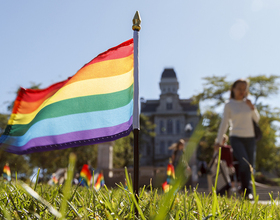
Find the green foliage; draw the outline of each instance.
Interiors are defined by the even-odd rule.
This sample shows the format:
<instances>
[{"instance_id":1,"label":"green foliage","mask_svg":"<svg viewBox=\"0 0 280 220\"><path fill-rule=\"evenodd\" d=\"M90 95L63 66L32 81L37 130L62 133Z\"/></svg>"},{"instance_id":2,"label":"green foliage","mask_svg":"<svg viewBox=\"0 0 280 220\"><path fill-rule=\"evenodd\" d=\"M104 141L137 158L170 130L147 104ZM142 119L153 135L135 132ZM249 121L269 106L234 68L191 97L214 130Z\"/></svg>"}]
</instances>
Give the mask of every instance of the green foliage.
<instances>
[{"instance_id":1,"label":"green foliage","mask_svg":"<svg viewBox=\"0 0 280 220\"><path fill-rule=\"evenodd\" d=\"M208 163L212 159L213 151L213 146L215 142L215 140L217 136L217 132L220 122L221 118L219 114L218 114L213 111L208 110L204 112L203 117L204 119L205 133L200 142L199 143L197 150L197 158L201 161L205 161Z\"/></svg>"},{"instance_id":2,"label":"green foliage","mask_svg":"<svg viewBox=\"0 0 280 220\"><path fill-rule=\"evenodd\" d=\"M225 95L230 89L230 87L231 83L226 81L226 76L221 77L215 76L211 76L213 77L207 77L201 78L206 82L204 83L203 84L203 92L202 92L197 95L193 96L194 104L199 104L200 101L209 100L215 101L214 102L213 106L218 106L224 103L227 99L225 96Z\"/></svg>"},{"instance_id":3,"label":"green foliage","mask_svg":"<svg viewBox=\"0 0 280 220\"><path fill-rule=\"evenodd\" d=\"M257 104L260 97L261 98L266 98L272 95L277 94L278 94L279 88L280 83L276 80L280 78L280 77L275 75L272 75L268 77L264 75L258 75L260 76L248 77L248 78L250 82L249 92L254 98L254 104Z\"/></svg>"},{"instance_id":4,"label":"green foliage","mask_svg":"<svg viewBox=\"0 0 280 220\"><path fill-rule=\"evenodd\" d=\"M113 149L113 167L115 168L119 168L128 167L133 165L133 132L132 132L127 136L116 140Z\"/></svg>"},{"instance_id":5,"label":"green foliage","mask_svg":"<svg viewBox=\"0 0 280 220\"><path fill-rule=\"evenodd\" d=\"M258 107L261 117L259 123L263 133L263 136L261 140L257 142L256 168L258 170L264 169L265 170L270 170L275 169L278 165L276 162L280 159L278 154L277 153L278 149L275 144L276 140L276 132L278 129L278 127L272 123L275 121L279 121L280 117L280 112L278 108L272 108L268 106L264 106L260 105Z\"/></svg>"}]
</instances>

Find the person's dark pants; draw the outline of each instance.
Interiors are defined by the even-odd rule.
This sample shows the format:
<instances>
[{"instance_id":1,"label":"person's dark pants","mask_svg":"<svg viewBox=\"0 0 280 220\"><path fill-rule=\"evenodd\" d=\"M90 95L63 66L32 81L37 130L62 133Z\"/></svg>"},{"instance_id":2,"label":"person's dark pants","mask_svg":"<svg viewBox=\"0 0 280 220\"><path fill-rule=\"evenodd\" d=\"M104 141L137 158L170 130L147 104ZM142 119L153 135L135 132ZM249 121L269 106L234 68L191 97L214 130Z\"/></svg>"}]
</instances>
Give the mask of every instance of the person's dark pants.
<instances>
[{"instance_id":1,"label":"person's dark pants","mask_svg":"<svg viewBox=\"0 0 280 220\"><path fill-rule=\"evenodd\" d=\"M247 162L242 158L244 158L250 163L252 167L254 167L255 153L256 146L256 142L254 137L250 138L244 138L233 136L230 137L230 142L233 150L233 154L236 159L238 160L239 164L239 175L243 193L246 188L246 194L252 193L252 189L250 184L251 176L250 167Z\"/></svg>"}]
</instances>

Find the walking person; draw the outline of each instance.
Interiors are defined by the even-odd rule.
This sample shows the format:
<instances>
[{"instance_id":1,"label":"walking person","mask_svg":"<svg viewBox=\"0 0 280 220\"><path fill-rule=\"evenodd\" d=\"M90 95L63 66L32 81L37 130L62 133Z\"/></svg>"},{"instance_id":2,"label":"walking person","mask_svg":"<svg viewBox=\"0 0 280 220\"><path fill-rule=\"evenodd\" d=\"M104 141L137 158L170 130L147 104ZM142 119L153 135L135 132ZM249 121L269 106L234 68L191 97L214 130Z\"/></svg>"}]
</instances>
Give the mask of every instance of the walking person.
<instances>
[{"instance_id":1,"label":"walking person","mask_svg":"<svg viewBox=\"0 0 280 220\"><path fill-rule=\"evenodd\" d=\"M250 167L245 160L247 160L253 167L255 157L256 143L253 125L253 121L258 122L260 117L258 111L249 99L247 99L248 93L248 89L249 85L247 81L242 79L239 79L233 83L230 92L230 100L225 104L224 108L223 117L218 131L217 140L215 147L221 147L223 142L223 136L226 132L229 126L229 131L230 141L233 151L234 157L238 160L239 164L239 173L241 184L241 188L242 192L246 192L246 198L253 199L252 190L250 184L251 176Z\"/></svg>"}]
</instances>

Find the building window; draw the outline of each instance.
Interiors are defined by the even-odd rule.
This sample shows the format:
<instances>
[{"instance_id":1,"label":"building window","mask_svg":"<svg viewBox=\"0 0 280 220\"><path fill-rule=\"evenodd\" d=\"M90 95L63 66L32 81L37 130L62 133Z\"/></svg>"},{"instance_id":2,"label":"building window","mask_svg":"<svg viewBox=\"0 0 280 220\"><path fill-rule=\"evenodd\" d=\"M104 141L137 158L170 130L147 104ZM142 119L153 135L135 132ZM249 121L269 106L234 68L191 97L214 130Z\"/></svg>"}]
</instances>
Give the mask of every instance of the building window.
<instances>
[{"instance_id":1,"label":"building window","mask_svg":"<svg viewBox=\"0 0 280 220\"><path fill-rule=\"evenodd\" d=\"M158 155L160 154L160 145L158 144L156 144L155 149L155 154Z\"/></svg>"},{"instance_id":2,"label":"building window","mask_svg":"<svg viewBox=\"0 0 280 220\"><path fill-rule=\"evenodd\" d=\"M164 141L160 141L160 149L159 154L162 154L160 155L165 154L165 142Z\"/></svg>"},{"instance_id":3,"label":"building window","mask_svg":"<svg viewBox=\"0 0 280 220\"><path fill-rule=\"evenodd\" d=\"M176 133L179 134L180 134L181 130L180 125L180 120L177 120L176 123Z\"/></svg>"},{"instance_id":4,"label":"building window","mask_svg":"<svg viewBox=\"0 0 280 220\"><path fill-rule=\"evenodd\" d=\"M170 118L167 122L167 132L168 134L172 134L173 132L173 124L171 119Z\"/></svg>"},{"instance_id":5,"label":"building window","mask_svg":"<svg viewBox=\"0 0 280 220\"><path fill-rule=\"evenodd\" d=\"M166 106L167 110L172 110L172 106L173 108L172 103L167 103Z\"/></svg>"},{"instance_id":6,"label":"building window","mask_svg":"<svg viewBox=\"0 0 280 220\"><path fill-rule=\"evenodd\" d=\"M164 134L165 132L164 121L162 120L160 120L160 127L159 125L160 129L160 134Z\"/></svg>"}]
</instances>

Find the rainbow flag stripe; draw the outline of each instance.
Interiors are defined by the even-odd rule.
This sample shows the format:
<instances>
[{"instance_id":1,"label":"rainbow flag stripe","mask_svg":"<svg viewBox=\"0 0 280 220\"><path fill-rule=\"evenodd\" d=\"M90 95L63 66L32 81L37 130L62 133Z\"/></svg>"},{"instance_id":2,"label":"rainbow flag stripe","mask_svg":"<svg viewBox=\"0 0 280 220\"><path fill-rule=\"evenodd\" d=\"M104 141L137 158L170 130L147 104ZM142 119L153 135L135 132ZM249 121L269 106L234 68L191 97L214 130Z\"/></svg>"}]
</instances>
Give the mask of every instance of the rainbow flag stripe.
<instances>
[{"instance_id":1,"label":"rainbow flag stripe","mask_svg":"<svg viewBox=\"0 0 280 220\"><path fill-rule=\"evenodd\" d=\"M167 177L167 181L169 184L171 179L175 179L175 172L174 167L170 162L167 166L167 173L166 171Z\"/></svg>"},{"instance_id":2,"label":"rainbow flag stripe","mask_svg":"<svg viewBox=\"0 0 280 220\"><path fill-rule=\"evenodd\" d=\"M98 190L103 186L104 186L105 183L103 174L104 173L100 172L96 181L95 185L94 185L96 190Z\"/></svg>"},{"instance_id":3,"label":"rainbow flag stripe","mask_svg":"<svg viewBox=\"0 0 280 220\"><path fill-rule=\"evenodd\" d=\"M0 147L11 153L22 154L73 147L111 141L128 135L132 129L133 105L133 39L131 39L99 55L91 61L83 66L74 76L64 81L54 84L47 88L42 90L34 90L21 88L15 101L13 111L4 134L0 138Z\"/></svg>"},{"instance_id":4,"label":"rainbow flag stripe","mask_svg":"<svg viewBox=\"0 0 280 220\"><path fill-rule=\"evenodd\" d=\"M82 181L81 184L82 185L90 186L91 178L92 178L91 171L90 172L89 168L87 164L84 164L80 173L80 181Z\"/></svg>"},{"instance_id":5,"label":"rainbow flag stripe","mask_svg":"<svg viewBox=\"0 0 280 220\"><path fill-rule=\"evenodd\" d=\"M173 187L166 181L162 184L162 188L165 193L169 192L169 190Z\"/></svg>"}]
</instances>

